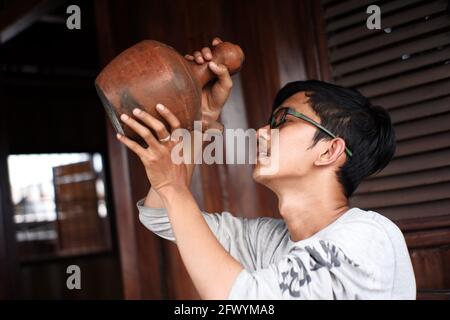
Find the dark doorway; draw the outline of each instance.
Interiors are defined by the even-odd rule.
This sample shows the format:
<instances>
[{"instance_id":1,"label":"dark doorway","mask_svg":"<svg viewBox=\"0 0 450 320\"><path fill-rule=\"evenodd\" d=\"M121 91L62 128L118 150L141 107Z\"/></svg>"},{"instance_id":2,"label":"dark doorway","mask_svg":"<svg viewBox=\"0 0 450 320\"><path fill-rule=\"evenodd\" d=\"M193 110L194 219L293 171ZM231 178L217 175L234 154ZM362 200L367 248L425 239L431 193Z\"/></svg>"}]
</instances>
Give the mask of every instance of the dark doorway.
<instances>
[{"instance_id":1,"label":"dark doorway","mask_svg":"<svg viewBox=\"0 0 450 320\"><path fill-rule=\"evenodd\" d=\"M23 17L25 28L13 27L7 42L1 43L0 58L1 86L0 97L2 109L2 136L0 165L2 169L2 205L1 216L4 230L8 230L2 237L3 254L8 260L9 269L0 271L11 276L9 287L1 289L8 292L4 297L32 299L119 299L123 297L120 264L114 221L114 209L110 200L109 164L104 113L93 86L95 76L99 71L98 52L92 2L88 1L77 2L83 7L82 30L69 30L66 26L66 8L68 4L63 1L42 1L40 6L32 2L20 4L6 3L4 11L15 6L14 12L26 11L30 14ZM81 272L81 289L68 289L66 281L70 275L67 271L70 265L78 266ZM41 176L44 180L40 182L25 181L31 172L35 178Z\"/></svg>"}]
</instances>

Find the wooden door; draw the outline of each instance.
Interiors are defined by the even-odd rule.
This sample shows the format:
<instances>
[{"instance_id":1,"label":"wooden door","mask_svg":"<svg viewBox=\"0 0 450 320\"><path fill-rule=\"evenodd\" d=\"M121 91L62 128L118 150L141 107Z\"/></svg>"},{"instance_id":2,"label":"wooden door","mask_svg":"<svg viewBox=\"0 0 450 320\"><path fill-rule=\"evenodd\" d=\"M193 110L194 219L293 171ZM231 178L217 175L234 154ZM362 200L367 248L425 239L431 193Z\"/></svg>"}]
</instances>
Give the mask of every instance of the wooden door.
<instances>
[{"instance_id":1,"label":"wooden door","mask_svg":"<svg viewBox=\"0 0 450 320\"><path fill-rule=\"evenodd\" d=\"M58 237L58 255L68 255L93 253L111 249L110 230L108 217L101 217L98 210L99 202L96 185L98 177L91 160L59 166L53 168L53 178L55 193L55 202L57 211Z\"/></svg>"}]
</instances>

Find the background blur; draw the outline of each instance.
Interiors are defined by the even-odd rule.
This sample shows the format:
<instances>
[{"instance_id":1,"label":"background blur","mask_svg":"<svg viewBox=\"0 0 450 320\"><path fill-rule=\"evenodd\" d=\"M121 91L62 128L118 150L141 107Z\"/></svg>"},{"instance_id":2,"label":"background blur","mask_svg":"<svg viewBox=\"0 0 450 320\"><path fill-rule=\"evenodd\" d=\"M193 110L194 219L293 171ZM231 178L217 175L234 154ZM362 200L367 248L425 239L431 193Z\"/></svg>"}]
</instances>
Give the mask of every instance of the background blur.
<instances>
[{"instance_id":1,"label":"background blur","mask_svg":"<svg viewBox=\"0 0 450 320\"><path fill-rule=\"evenodd\" d=\"M22 1L0 0L0 298L58 299L198 299L174 244L155 236L139 223L135 203L148 192L149 186L141 162L117 142L93 86L96 75L114 56L142 39L154 39L168 44L184 54L209 45L214 36L239 44L247 55L244 67L234 78L233 93L222 114L222 122L229 128L258 128L267 122L274 96L280 87L292 80L319 79L356 88L389 111L395 126L398 142L396 157L386 169L362 183L351 201L353 206L376 211L394 220L404 233L411 253L418 287L418 297L422 299L450 299L450 121L450 8L447 0L345 0L204 0L68 1L38 0ZM252 181L250 165L202 165L194 174L192 189L202 209L211 212L229 211L236 215L247 217L269 216L278 218L276 199L270 192ZM376 3L381 9L381 31L366 28L367 6ZM73 3L81 8L81 30L68 30L66 8ZM81 290L69 290L66 286L68 265L78 265L81 269Z\"/></svg>"}]
</instances>

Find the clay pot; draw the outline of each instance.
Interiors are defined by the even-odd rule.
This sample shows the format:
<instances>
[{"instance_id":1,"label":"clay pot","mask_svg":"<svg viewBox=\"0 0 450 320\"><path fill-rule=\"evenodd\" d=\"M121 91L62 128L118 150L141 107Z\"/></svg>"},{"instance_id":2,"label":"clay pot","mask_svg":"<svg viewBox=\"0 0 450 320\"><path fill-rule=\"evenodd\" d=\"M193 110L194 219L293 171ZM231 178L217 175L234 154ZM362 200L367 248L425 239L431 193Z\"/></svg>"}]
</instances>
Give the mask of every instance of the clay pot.
<instances>
[{"instance_id":1,"label":"clay pot","mask_svg":"<svg viewBox=\"0 0 450 320\"><path fill-rule=\"evenodd\" d=\"M171 110L179 119L182 127L191 130L194 120L201 120L201 89L216 77L209 69L207 64L199 65L186 59L171 47L154 40L145 40L125 50L112 60L101 72L96 79L95 86L102 102L116 131L138 141L140 139L133 131L123 124L118 117L123 113L132 116L132 109L137 108L144 110L162 121L167 125L155 108L157 103L161 103ZM227 42L223 42L212 48L212 61L226 65L231 75L239 70L244 60L244 54L239 46Z\"/></svg>"}]
</instances>

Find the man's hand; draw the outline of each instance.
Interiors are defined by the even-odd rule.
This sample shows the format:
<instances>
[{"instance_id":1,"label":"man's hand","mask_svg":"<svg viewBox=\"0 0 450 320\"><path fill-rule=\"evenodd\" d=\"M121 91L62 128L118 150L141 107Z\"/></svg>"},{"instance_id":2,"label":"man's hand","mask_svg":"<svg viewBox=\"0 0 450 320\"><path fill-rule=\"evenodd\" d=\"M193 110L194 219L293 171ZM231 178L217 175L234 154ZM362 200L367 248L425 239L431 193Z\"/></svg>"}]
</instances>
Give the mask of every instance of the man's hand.
<instances>
[{"instance_id":1,"label":"man's hand","mask_svg":"<svg viewBox=\"0 0 450 320\"><path fill-rule=\"evenodd\" d=\"M226 66L222 64L217 64L212 61L213 57L211 49L208 47L203 47L200 51L196 51L191 55L185 55L185 58L190 61L193 61L200 65L206 63L207 63L210 70L217 76L217 80L205 86L202 91L202 103L201 107L202 115L202 125L204 130L211 128L222 129L223 127L220 123L216 122L219 118L221 110L229 96L233 85L231 77ZM218 45L222 40L216 37L212 42L213 47Z\"/></svg>"},{"instance_id":2,"label":"man's hand","mask_svg":"<svg viewBox=\"0 0 450 320\"><path fill-rule=\"evenodd\" d=\"M144 111L137 108L133 110L133 115L142 122L144 126L134 119L124 114L120 117L122 121L139 135L147 144L149 148L144 148L134 141L122 135L117 134L118 140L125 144L130 149L139 156L145 168L147 176L152 187L158 193L165 187L188 188L189 180L186 166L184 163L176 164L172 161L171 157L172 149L178 142L170 140L170 134L162 122ZM161 104L158 104L156 109L169 124L172 131L180 127L180 122L172 112ZM148 129L150 128L155 132L156 136Z\"/></svg>"}]
</instances>

